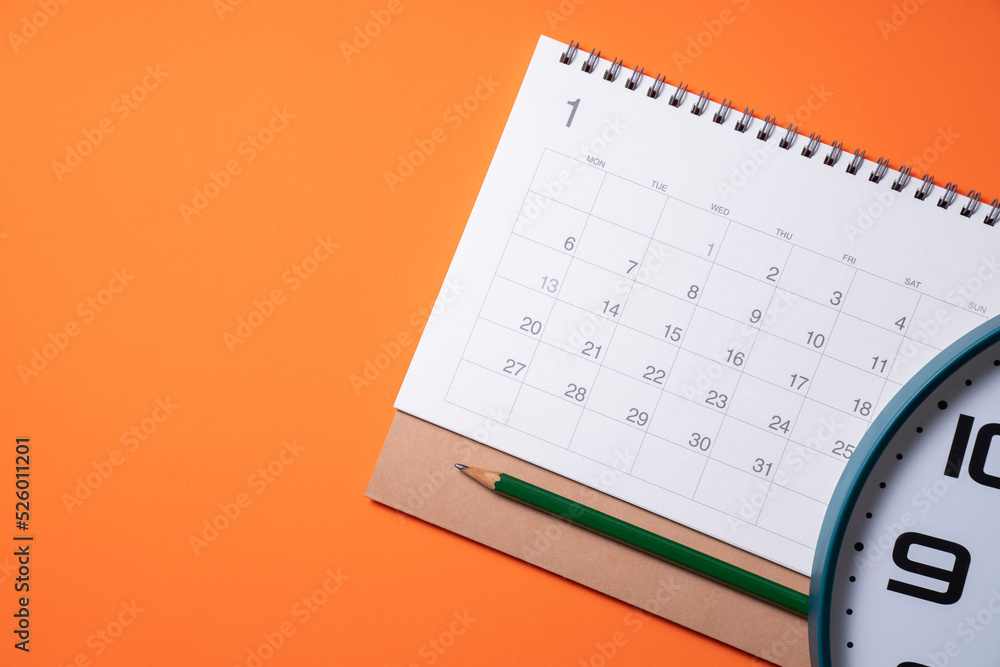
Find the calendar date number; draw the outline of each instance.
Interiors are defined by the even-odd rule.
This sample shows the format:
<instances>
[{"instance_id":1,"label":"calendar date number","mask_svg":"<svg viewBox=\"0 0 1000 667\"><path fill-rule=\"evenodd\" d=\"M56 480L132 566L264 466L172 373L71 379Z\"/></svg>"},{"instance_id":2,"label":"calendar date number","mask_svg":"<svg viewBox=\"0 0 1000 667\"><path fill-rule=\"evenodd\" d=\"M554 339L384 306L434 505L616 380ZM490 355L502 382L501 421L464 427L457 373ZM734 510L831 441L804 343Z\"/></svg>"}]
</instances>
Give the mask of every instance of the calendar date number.
<instances>
[{"instance_id":1,"label":"calendar date number","mask_svg":"<svg viewBox=\"0 0 1000 667\"><path fill-rule=\"evenodd\" d=\"M752 470L757 473L762 473L765 477L769 476L772 467L772 463L766 461L762 458L756 458L753 465Z\"/></svg>"},{"instance_id":2,"label":"calendar date number","mask_svg":"<svg viewBox=\"0 0 1000 667\"><path fill-rule=\"evenodd\" d=\"M646 372L643 374L643 378L657 384L662 385L663 381L666 376L666 371L662 369L658 369L651 365L646 366Z\"/></svg>"},{"instance_id":3,"label":"calendar date number","mask_svg":"<svg viewBox=\"0 0 1000 667\"><path fill-rule=\"evenodd\" d=\"M637 408L631 408L627 417L626 416L626 421L643 427L648 421L648 413L644 411L641 411Z\"/></svg>"},{"instance_id":4,"label":"calendar date number","mask_svg":"<svg viewBox=\"0 0 1000 667\"><path fill-rule=\"evenodd\" d=\"M665 338L673 342L679 342L681 339L683 331L683 328L675 326L671 324L665 325L666 329Z\"/></svg>"},{"instance_id":5,"label":"calendar date number","mask_svg":"<svg viewBox=\"0 0 1000 667\"><path fill-rule=\"evenodd\" d=\"M728 396L713 390L708 392L708 395L704 402L720 409L724 409L728 402Z\"/></svg>"},{"instance_id":6,"label":"calendar date number","mask_svg":"<svg viewBox=\"0 0 1000 667\"><path fill-rule=\"evenodd\" d=\"M524 363L520 363L513 359L507 359L503 371L514 376L518 376L521 371L523 371L526 366Z\"/></svg>"},{"instance_id":7,"label":"calendar date number","mask_svg":"<svg viewBox=\"0 0 1000 667\"><path fill-rule=\"evenodd\" d=\"M689 446L696 448L702 451L708 451L711 445L712 441L710 437L704 436L697 432L693 432L689 441L688 442Z\"/></svg>"},{"instance_id":8,"label":"calendar date number","mask_svg":"<svg viewBox=\"0 0 1000 667\"><path fill-rule=\"evenodd\" d=\"M841 440L837 440L832 451L834 455L840 456L846 459L850 459L856 445L846 443Z\"/></svg>"},{"instance_id":9,"label":"calendar date number","mask_svg":"<svg viewBox=\"0 0 1000 667\"><path fill-rule=\"evenodd\" d=\"M542 326L541 322L528 317L524 317L520 326L519 329L526 331L534 335L538 335L541 332Z\"/></svg>"},{"instance_id":10,"label":"calendar date number","mask_svg":"<svg viewBox=\"0 0 1000 667\"><path fill-rule=\"evenodd\" d=\"M790 431L790 420L784 419L779 415L773 415L769 424L769 428L772 430L779 431L786 434Z\"/></svg>"}]
</instances>

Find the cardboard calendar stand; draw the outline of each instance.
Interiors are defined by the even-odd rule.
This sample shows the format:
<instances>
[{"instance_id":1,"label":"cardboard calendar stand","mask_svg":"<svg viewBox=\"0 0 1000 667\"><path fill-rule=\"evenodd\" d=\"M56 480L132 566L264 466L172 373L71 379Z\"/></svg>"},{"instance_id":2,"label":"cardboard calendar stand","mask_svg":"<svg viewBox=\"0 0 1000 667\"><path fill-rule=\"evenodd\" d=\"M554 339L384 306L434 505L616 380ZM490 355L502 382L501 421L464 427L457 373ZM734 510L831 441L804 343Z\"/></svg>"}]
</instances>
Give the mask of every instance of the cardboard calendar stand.
<instances>
[{"instance_id":1,"label":"cardboard calendar stand","mask_svg":"<svg viewBox=\"0 0 1000 667\"><path fill-rule=\"evenodd\" d=\"M619 599L642 610L680 624L784 667L809 667L807 620L632 548L482 489L454 468L456 462L508 473L805 593L810 582L807 577L674 522L402 412L396 413L365 496Z\"/></svg>"}]
</instances>

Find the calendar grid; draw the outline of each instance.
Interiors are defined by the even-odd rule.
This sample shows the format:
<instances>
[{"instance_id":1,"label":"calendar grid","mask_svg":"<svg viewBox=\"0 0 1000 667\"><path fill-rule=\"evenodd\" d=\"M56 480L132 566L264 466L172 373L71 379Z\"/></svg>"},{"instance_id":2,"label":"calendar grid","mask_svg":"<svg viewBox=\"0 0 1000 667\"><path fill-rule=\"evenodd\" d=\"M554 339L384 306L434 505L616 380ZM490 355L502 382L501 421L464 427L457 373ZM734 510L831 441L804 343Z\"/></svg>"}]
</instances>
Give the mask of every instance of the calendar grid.
<instances>
[{"instance_id":1,"label":"calendar grid","mask_svg":"<svg viewBox=\"0 0 1000 667\"><path fill-rule=\"evenodd\" d=\"M577 422L570 437L570 443L572 443L575 437L584 413L582 410L580 416ZM611 333L610 339L613 340L615 332L620 324L620 317L615 317L612 321L614 327ZM632 293L630 288L630 290L622 304L622 316L627 309L628 300ZM595 362L598 366L598 370L597 377L600 373L605 367L603 361L597 362L595 357ZM587 261L577 257L576 248L572 254L572 261L581 261L585 262ZM599 216L593 216L593 210L594 206L592 206L589 214L588 215L588 223L592 217L600 219ZM648 248L652 241L651 236L647 242L646 248L643 253L643 258L645 257L645 253L648 252ZM636 281L634 276L631 280L633 288ZM581 239L586 229L586 223L581 234ZM556 298L559 301L559 294L557 291ZM586 409L586 401L584 401L584 409ZM666 204L666 197L664 200L664 207ZM602 188L604 183L602 179ZM598 191L598 196L600 195L600 191ZM596 197L595 199L595 206L596 204ZM619 225L614 226L621 227ZM605 360L607 357L605 354Z\"/></svg>"},{"instance_id":2,"label":"calendar grid","mask_svg":"<svg viewBox=\"0 0 1000 667\"><path fill-rule=\"evenodd\" d=\"M815 403L848 417L854 417L853 414L837 406L811 398ZM534 336L511 330L515 334L525 339L537 342L539 346L553 347L558 350L562 349L542 341L537 341ZM727 414L726 419L734 420L758 430L767 433L766 429L753 423ZM492 374L503 377L502 372L471 360L465 359L466 362L475 365ZM619 327L629 329L642 336L659 341L660 340L642 331L630 327L622 323L618 323ZM698 402L679 394L669 392L664 388L660 393L669 393L679 399L697 406ZM769 380L752 375L749 375L755 379L777 389L785 389L785 387L774 383ZM822 455L836 461L843 463L843 458L823 450L816 450ZM606 371L626 377L631 377L621 371L605 366ZM648 429L637 427L626 423L625 426L644 433L648 433ZM692 352L700 358L710 362L717 361L709 357ZM482 316L483 321L499 326L504 325ZM804 445L804 442L800 442L790 436L786 439L792 443ZM540 390L556 398L560 397L556 394L540 388ZM796 418L793 422L798 419L805 400L796 414ZM683 443L667 440L677 446L683 446ZM550 444L557 444L542 438L538 438ZM502 280L508 280L501 276L497 276ZM631 474L631 469L627 472Z\"/></svg>"},{"instance_id":3,"label":"calendar grid","mask_svg":"<svg viewBox=\"0 0 1000 667\"><path fill-rule=\"evenodd\" d=\"M882 389L879 394L876 405L881 404L882 395L884 394L889 375L899 356L900 352L909 332L910 327L913 324L912 319L914 314L918 309L923 295L920 294L909 316L910 324L906 326L906 329L900 339L899 343L893 356L890 368L886 373L886 381L883 385Z\"/></svg>"},{"instance_id":4,"label":"calendar grid","mask_svg":"<svg viewBox=\"0 0 1000 667\"><path fill-rule=\"evenodd\" d=\"M721 239L719 242L719 247L711 261L709 269L703 281L706 286L708 285L712 274L712 270L716 267L718 259L721 255L722 250L725 244L732 221L728 219L724 219L725 227L722 232ZM694 485L694 489L690 495L693 500L696 494L701 485L707 465L707 460L699 472L698 479ZM696 354L698 353L685 347L684 344L687 340L686 338L679 342L679 348L683 350ZM717 363L717 360L701 355L697 355L709 361ZM708 453L707 459L713 459L714 447L711 452ZM700 308L700 298L695 300L696 304L696 307ZM727 410L723 410L722 414L726 416ZM722 317L726 315L720 313L715 313ZM679 446L680 446L680 443L672 443ZM687 251L679 249L682 253ZM729 465L724 462L720 462L725 465ZM688 254L693 256L693 253L686 253ZM689 319L688 325L690 325L690 321ZM674 362L676 364L676 356ZM692 320L694 316L692 313Z\"/></svg>"},{"instance_id":5,"label":"calendar grid","mask_svg":"<svg viewBox=\"0 0 1000 667\"><path fill-rule=\"evenodd\" d=\"M455 382L459 367L466 356L471 338L465 341L462 353L459 357L455 369L452 373L451 379L448 387L444 395L446 401L451 392ZM498 266L494 268L487 294L498 277L497 272ZM529 183L533 181L536 176L541 165L541 158L536 165ZM505 243L504 250L500 256L502 258L510 244L512 234L509 234ZM480 305L477 314L476 320L481 319L483 309L485 305L485 300ZM521 207L523 207L530 193L530 189L525 192L521 200ZM504 420L505 426L509 415Z\"/></svg>"},{"instance_id":6,"label":"calendar grid","mask_svg":"<svg viewBox=\"0 0 1000 667\"><path fill-rule=\"evenodd\" d=\"M757 324L754 339L751 341L746 353L746 357L749 358L753 351L753 348L761 332L761 325L764 321L763 316ZM769 286L770 290L770 295L766 306L763 312L765 313L770 312L774 300L774 296L777 290L777 282L773 285ZM740 382L745 376L745 363L744 366L738 369L739 373L733 392L734 398L739 390ZM697 485L695 493L699 489L704 478L705 468L703 468ZM779 269L779 276L784 272L790 251ZM720 245L720 253L715 257L718 258L721 254L722 246L725 244L726 234L724 234L723 239ZM715 449L709 453L709 458L715 460L719 460L715 455ZM728 409L724 411L725 419L731 419ZM769 490L774 481L769 479L767 485ZM730 226L727 224L726 233L728 233ZM709 277L705 280L707 286L708 283ZM765 489L765 499L767 496L767 492ZM756 526L757 520L752 523ZM769 476L766 474L765 479Z\"/></svg>"},{"instance_id":7,"label":"calendar grid","mask_svg":"<svg viewBox=\"0 0 1000 667\"><path fill-rule=\"evenodd\" d=\"M742 226L743 224L729 217L690 203L674 195L670 195L669 198L682 202L699 210L708 215L712 216L728 223L733 222ZM547 147L542 149L543 154L550 153L581 164L585 164L578 158ZM785 240L784 242L793 247L821 258L828 259L828 257L813 250L797 244L791 241ZM615 177L651 192L657 192L645 184L615 173ZM929 298L951 307L957 306L945 299L919 291L919 296ZM976 317L985 322L989 318L981 312L963 310L963 312ZM882 276L860 267L851 266L855 271L867 274L873 277L881 278ZM589 212L577 208L584 214ZM544 193L534 193L544 196ZM574 208L568 204L568 208Z\"/></svg>"},{"instance_id":8,"label":"calendar grid","mask_svg":"<svg viewBox=\"0 0 1000 667\"><path fill-rule=\"evenodd\" d=\"M530 366L538 349L543 343L540 337L544 331L548 323L555 305L559 302L559 291L558 288L552 297L552 301L544 324L543 324L530 359L528 365ZM513 403L516 404L517 400L524 385L524 379L519 384ZM601 190L607 177L606 172L602 177L601 181L597 188L597 196ZM574 246L573 250L570 254L571 262L575 259L576 250L578 246ZM587 223L585 222L581 230L581 236L586 229ZM588 211L588 222L591 214ZM569 441L572 442L572 435ZM579 420L576 424L578 428ZM594 208L592 204L591 211ZM575 433L576 427L573 428Z\"/></svg>"},{"instance_id":9,"label":"calendar grid","mask_svg":"<svg viewBox=\"0 0 1000 667\"><path fill-rule=\"evenodd\" d=\"M891 368L885 372L885 376L882 380L882 384L878 396L873 404L871 412L866 420L869 424L873 420L877 413L877 407L887 384L889 375ZM899 336L900 340L892 357L894 363L898 355L905 338L905 333ZM906 318L912 322L912 318L919 305L920 295L918 297L913 307L909 312ZM848 287L844 295L849 297L851 288L857 275L856 269L852 276L851 282ZM836 330L836 323L842 314L843 305L838 311L834 324L831 328L831 338L832 332ZM761 509L762 514L770 497L769 496L764 499L764 504ZM785 450L782 451L781 459L783 459L787 450L787 440ZM807 389L803 402L809 398ZM776 478L775 483L785 488ZM800 410L796 417L796 421L801 413L801 405ZM826 350L825 345L822 354L825 354Z\"/></svg>"},{"instance_id":10,"label":"calendar grid","mask_svg":"<svg viewBox=\"0 0 1000 667\"><path fill-rule=\"evenodd\" d=\"M675 197L573 159L579 165L581 180L592 179L589 207L576 205L573 199L565 202L549 197L553 193L546 186L534 187L547 155L556 151L543 150L530 185L522 199L522 212L530 202L564 211L580 221L565 241L565 247L556 248L551 237L547 240L538 237L538 229L521 227L520 222L510 232L491 280L488 294L492 294L495 286L509 285L504 294L517 295L519 288L538 295L548 306L524 320L534 325L526 330L523 324L518 328L510 318L494 317L485 311L489 297L481 303L476 321L509 331L529 347L523 347L521 359L527 354L526 372L521 377L505 368L506 376L498 368L469 356L471 337L466 341L457 369L454 371L445 400L464 409L463 398L449 399L463 362L503 381L515 383L507 403L510 407L501 421L506 427L539 440L572 451L575 455L619 470L624 474L675 494L677 489L657 483L648 472L636 478L636 468L649 446L662 450L665 445L697 457L702 462L692 487L679 495L700 504L715 493L715 499L708 506L763 530L769 529L759 524L772 495L771 487L781 487L785 493L794 493L821 503L777 475L793 442L799 448L811 448L842 469L846 456L812 444L808 431L798 434L796 428L808 403L834 414L869 424L888 386L892 365L881 372L865 367L858 359L827 353L831 342L837 341L839 327L871 327L896 337L891 359L894 364L905 340L910 337L914 314L925 296L954 308L955 306L940 298L918 292L916 301L906 317L909 324L901 335L885 321L863 317L863 312L845 312L845 304L852 298L858 275L866 275L869 281L884 281L884 277L830 258L798 245L789 239L772 237L727 216L704 210ZM815 396L816 379L813 378L803 392L795 388L795 374L791 387L779 385L773 377L748 365L763 336L769 336L770 346L793 346L788 348L809 361L804 368L820 372L827 360L873 379L866 384L876 397L867 414L858 414L858 404L851 413L842 397L838 403L829 396ZM511 423L512 416L524 399L524 384L528 384L536 397L546 396L576 409L565 408L574 415L572 428L556 439L543 437L530 429ZM829 297L822 297L800 286L786 275L791 258L802 252L818 258L815 261L833 263L848 279L835 293L838 299L836 308ZM667 231L660 232L671 200L716 220L708 257L695 253L684 238L676 239ZM733 471L729 475L744 475L760 482L752 491L763 493L764 499L750 519L734 509L718 506L719 471L724 469ZM577 394L556 389L531 372L543 350L547 350L543 356L572 355L578 368L589 369L581 377L589 377L585 387L574 376L570 388L579 387ZM597 208L606 195L613 199L629 189L621 184L629 184L648 192L659 208L652 224L625 219L625 222L604 204L604 212ZM623 341L643 342L649 349L671 349L668 362L644 367L658 374L639 379L640 371L620 368L621 361L608 366L609 354L617 346L630 344L619 340L621 332L629 332ZM714 405L684 380L679 386L669 383L682 356L691 369L707 369L731 383L724 405ZM710 444L691 450L697 443L683 440L670 423L677 415L662 410L674 410L664 406L664 397L670 395L673 406L689 404L691 413L706 414L698 419L710 419L702 438ZM703 330L709 321L706 317L715 317L721 325L752 331L752 338L747 333L739 334L749 339L743 342L734 337L728 362L719 356L720 348L710 352L701 336L691 332L692 326ZM647 295L645 299L658 298L673 311L665 338L654 335L649 325L633 312L638 287ZM778 398L795 408L793 417L770 428L761 420L762 414L733 414L734 401L747 403ZM718 285L733 284L738 291L741 283L747 287L756 285L749 293L765 299L749 321L737 318L731 296L728 307L714 291ZM550 330L558 307L563 317L600 331L598 337L586 342L588 349L560 341L558 330ZM733 259L743 256L743 245L733 239L734 230L738 230L743 243L757 234L773 253L780 253L780 261L771 260L753 270ZM826 318L830 312L828 325L803 323L801 331L766 325L768 318L787 311L788 305ZM731 433L726 438L719 437L734 425L761 435L755 437L761 443L770 442L759 438L773 438L771 454L762 453L752 469L746 462L758 453L744 447L749 446L732 439ZM597 304L602 297L580 291L582 283L573 283L582 276L605 276L604 281L614 281L615 294L625 294L617 303L613 294L604 303L603 312ZM596 240L611 232L614 236L608 238L624 249L630 242L635 253L618 255L619 260L629 257L629 268L612 264L613 258L593 254ZM702 267L700 277L687 278L690 289L662 282L669 279L669 265ZM632 381L655 390L655 394L648 394L651 408L644 407L637 393L634 401L628 394L612 399L609 388L631 386ZM548 262L556 261L555 255L566 258L546 268L544 265L537 275L542 276L540 289L530 269L530 257L549 258ZM668 257L666 276L657 274L663 268L652 268L649 275L643 273L654 259ZM665 432L662 423L655 432L651 430L654 421L668 414ZM765 388L774 398L754 397L755 388ZM717 467L709 487L704 487L710 464ZM785 295L786 311L775 307L778 293ZM670 338L671 326L686 333L677 339ZM824 337L824 343L818 346L812 342L812 334ZM811 326L809 341L796 338ZM635 405L629 409L628 420L621 406ZM770 265L770 272L765 276L760 267ZM584 420L588 420L586 433L580 434ZM589 252L581 252L581 244L589 244ZM737 353L742 361L734 364L732 357ZM614 177L614 187L609 191L609 177ZM729 253L731 258L721 265L719 261ZM665 444L657 445L650 439L654 437ZM920 343L936 350L930 341ZM614 463L608 458L614 448ZM591 172L599 174L599 179L591 178ZM570 329L570 335L578 335L578 330ZM637 441L626 434L635 432ZM592 405L595 394L601 400ZM709 394L722 394L723 388ZM683 299L679 289L687 290ZM608 422L594 421L598 416ZM654 451L647 456L661 456ZM688 276L679 274L681 281ZM568 284L572 289L567 297ZM785 539L794 539L783 533ZM753 378L753 386L747 384Z\"/></svg>"},{"instance_id":11,"label":"calendar grid","mask_svg":"<svg viewBox=\"0 0 1000 667\"><path fill-rule=\"evenodd\" d=\"M639 445L636 456L628 470L628 474L631 475L634 468L635 464L642 452L643 447L646 445L646 441L649 435L648 422L647 425L643 432L643 437ZM661 387L652 411L654 417L659 409L660 403L666 391L665 387ZM676 363L677 355L675 354L666 372L666 376L669 377L672 373ZM650 236L650 241L644 254L643 261L645 262L649 252L649 249L652 244L652 236ZM677 349L683 349L682 342L678 342ZM664 202L664 211L670 198L668 197ZM637 332L641 335L648 336L645 332L639 331ZM726 228L728 229L729 222L727 219L726 224ZM686 328L689 325L690 319L685 324ZM670 295L657 289L669 297ZM660 218L662 218L663 212L661 210ZM652 289L656 290L656 287L650 286ZM655 339L659 342L664 342L657 339ZM697 489L697 482L695 486ZM676 444L680 443L671 443ZM702 470L703 473L704 468Z\"/></svg>"},{"instance_id":12,"label":"calendar grid","mask_svg":"<svg viewBox=\"0 0 1000 667\"><path fill-rule=\"evenodd\" d=\"M679 493L672 489L642 478L635 478L641 483L656 487L662 491L686 500L692 500L690 497ZM811 547L811 545L800 541L764 527L757 526L757 528L764 531L781 538L787 540L805 547ZM506 425L505 427L526 436L539 440L548 444L555 444L545 440L534 433L511 425ZM599 464L603 463L601 460L593 458L578 452L572 452L573 455ZM480 414L465 406L455 403L451 403L458 408L477 415ZM793 493L807 499L811 499L810 497L793 490L789 490ZM723 462L719 462L720 464L736 470L737 468Z\"/></svg>"},{"instance_id":13,"label":"calendar grid","mask_svg":"<svg viewBox=\"0 0 1000 667\"><path fill-rule=\"evenodd\" d=\"M956 308L956 306L941 298L922 293L918 293L918 300L927 299L932 299L951 308ZM742 276L773 288L773 284L754 276L741 272L738 270L727 267L728 270L738 273ZM792 290L787 290L791 293L795 294L797 298L804 299L812 303L826 307L829 307L822 302L805 295L800 294ZM519 233L515 230L511 234L524 239L530 243L545 247L545 246L537 241ZM822 257L823 256L808 249L794 244L790 242L784 241L797 250L810 253ZM682 248L677 247L667 243L662 244L689 256L696 257L695 255ZM699 305L699 309L728 318L729 316L705 306ZM866 323L888 332L899 334L888 327L877 323L867 322ZM650 285L644 283L644 287L654 290L671 297L678 298L656 287L657 286ZM600 266L589 261L578 257L574 257L574 261L581 262L597 268L601 268ZM866 274L873 277L880 277L875 274L856 267L849 267L854 271ZM926 345L940 351L944 346L934 344L927 342L922 344ZM970 314L984 321L987 319L983 314L970 312ZM873 373L869 370L861 368L860 370L868 372L874 376L881 377L878 373ZM614 319L598 314L598 316L613 322ZM728 222L743 226L742 224L734 220L726 220ZM904 336L915 340L908 335L909 329L908 325L907 332ZM507 280L511 280L500 276L493 276ZM639 330L632 328L639 333L646 333ZM669 197L678 201L683 201L673 197ZM615 223L604 221L614 225Z\"/></svg>"},{"instance_id":14,"label":"calendar grid","mask_svg":"<svg viewBox=\"0 0 1000 667\"><path fill-rule=\"evenodd\" d=\"M751 422L732 415L726 415L726 418L762 432L767 433L768 431L758 425ZM464 361L492 374L502 377L502 374L494 369L471 360L466 359ZM648 429L630 424L622 424L628 428L646 434L648 433ZM617 374L625 378L631 377L613 368L604 367L605 371ZM835 456L819 449L818 453L837 461L843 461L840 457ZM675 398L697 405L697 402L679 395L671 393ZM817 401L821 406L836 410L846 415L850 414L845 411L839 410L835 407ZM551 441L537 435L533 436L548 444L559 446L556 443ZM548 391L544 389L537 390L556 398L560 397L556 394ZM683 444L667 440L677 447ZM543 342L539 342L539 345L553 346ZM507 426L516 430L521 430L508 424ZM660 394L670 393L665 390L661 390ZM795 444L802 444L794 441L788 438L789 442L795 442ZM465 407L453 402L453 404L463 408ZM723 461L719 462L729 466ZM529 434L527 431L520 431ZM632 472L628 471L629 475ZM771 385L776 387L778 385Z\"/></svg>"},{"instance_id":15,"label":"calendar grid","mask_svg":"<svg viewBox=\"0 0 1000 667\"><path fill-rule=\"evenodd\" d=\"M797 412L794 419L797 423L802 414L802 410L805 406L807 400L811 400L809 394L813 385L808 388L803 396ZM838 311L830 328L831 337L836 328L836 325L842 313L842 306L836 310ZM849 295L858 271L854 270L851 275L851 279L844 293L845 295ZM787 452L787 447L792 438L788 437L786 440L778 461L783 461ZM767 494L761 507L761 515L763 512L768 500L773 496ZM823 349L820 353L820 361L817 365L817 370L826 352L826 346L823 346ZM784 485L782 485L775 480L774 483L784 488ZM820 453L826 454L825 450Z\"/></svg>"}]
</instances>

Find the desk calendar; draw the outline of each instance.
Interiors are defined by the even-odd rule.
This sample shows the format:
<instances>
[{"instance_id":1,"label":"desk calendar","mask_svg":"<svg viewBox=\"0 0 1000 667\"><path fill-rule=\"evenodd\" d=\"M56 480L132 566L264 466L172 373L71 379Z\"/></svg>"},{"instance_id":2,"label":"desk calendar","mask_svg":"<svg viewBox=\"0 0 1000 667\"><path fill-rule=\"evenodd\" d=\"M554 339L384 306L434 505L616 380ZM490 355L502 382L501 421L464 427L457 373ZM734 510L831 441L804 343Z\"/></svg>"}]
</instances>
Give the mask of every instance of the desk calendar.
<instances>
[{"instance_id":1,"label":"desk calendar","mask_svg":"<svg viewBox=\"0 0 1000 667\"><path fill-rule=\"evenodd\" d=\"M826 506L842 471L869 424L903 384L935 354L1000 310L1000 233L992 227L999 209L904 169L794 132L654 77L541 38L447 277L462 290L426 327L395 407L799 571L808 574Z\"/></svg>"}]
</instances>

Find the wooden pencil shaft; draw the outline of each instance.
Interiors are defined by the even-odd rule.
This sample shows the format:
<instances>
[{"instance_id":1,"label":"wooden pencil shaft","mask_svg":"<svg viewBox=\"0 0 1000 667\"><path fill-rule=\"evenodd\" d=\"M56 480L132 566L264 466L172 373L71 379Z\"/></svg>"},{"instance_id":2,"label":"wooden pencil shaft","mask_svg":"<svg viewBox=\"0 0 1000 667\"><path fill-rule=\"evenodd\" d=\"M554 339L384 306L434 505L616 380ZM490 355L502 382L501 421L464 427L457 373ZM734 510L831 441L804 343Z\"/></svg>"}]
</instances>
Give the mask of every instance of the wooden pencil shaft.
<instances>
[{"instance_id":1,"label":"wooden pencil shaft","mask_svg":"<svg viewBox=\"0 0 1000 667\"><path fill-rule=\"evenodd\" d=\"M693 549L589 507L583 505L504 473L492 473L475 468L462 470L487 487L511 498L564 518L576 524L668 561L746 593L802 615L807 615L808 596L741 568Z\"/></svg>"}]
</instances>

